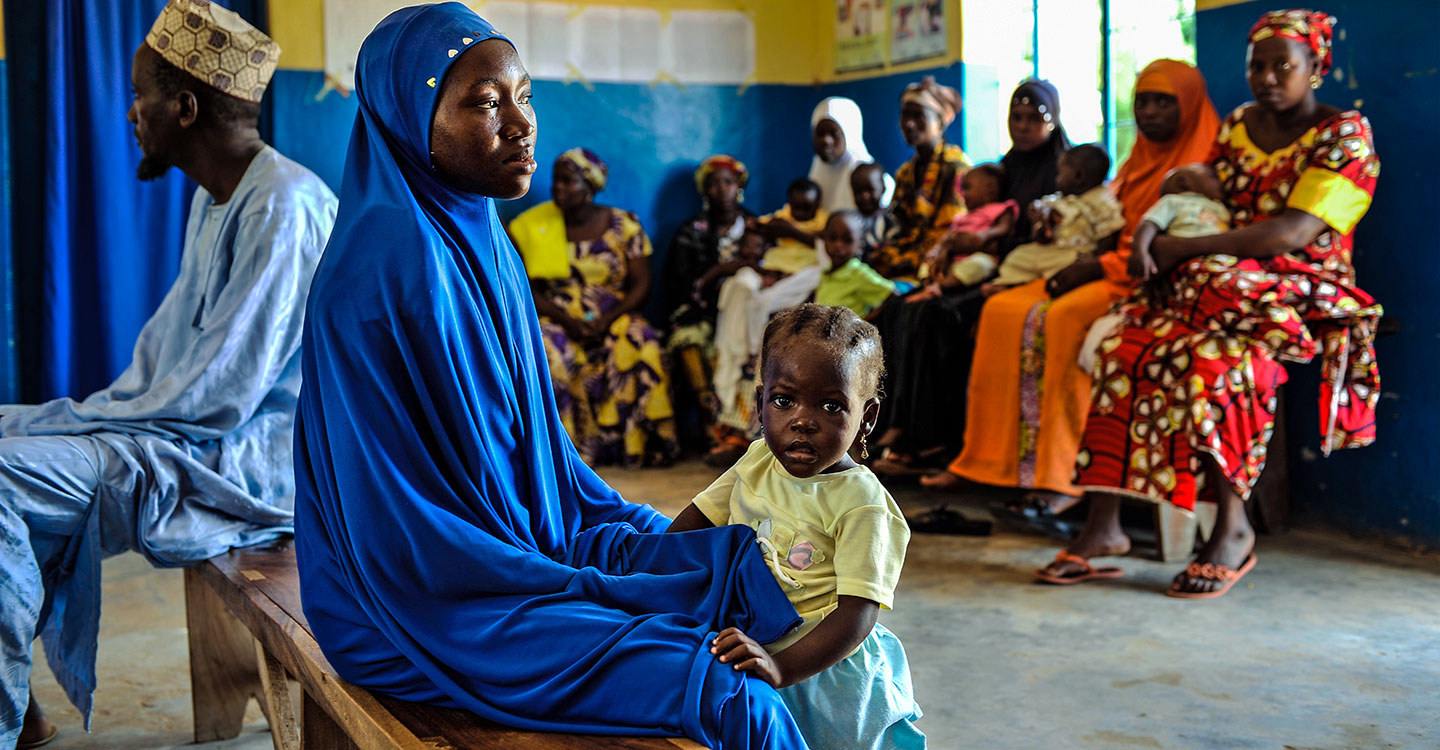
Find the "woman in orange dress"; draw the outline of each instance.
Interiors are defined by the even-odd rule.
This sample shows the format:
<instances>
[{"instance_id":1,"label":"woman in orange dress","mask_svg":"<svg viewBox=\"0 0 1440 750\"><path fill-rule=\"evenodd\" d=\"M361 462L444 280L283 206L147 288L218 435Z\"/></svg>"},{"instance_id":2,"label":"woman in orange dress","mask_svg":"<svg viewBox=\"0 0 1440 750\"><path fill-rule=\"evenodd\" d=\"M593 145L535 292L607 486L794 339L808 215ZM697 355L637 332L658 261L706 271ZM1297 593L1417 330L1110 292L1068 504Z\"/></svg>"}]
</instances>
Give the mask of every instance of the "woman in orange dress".
<instances>
[{"instance_id":1,"label":"woman in orange dress","mask_svg":"<svg viewBox=\"0 0 1440 750\"><path fill-rule=\"evenodd\" d=\"M1275 388L1288 379L1281 361L1304 362L1322 356L1321 419L1323 451L1368 445L1374 438L1379 381L1372 336L1381 311L1371 296L1355 287L1351 260L1354 228L1369 208L1379 170L1370 125L1358 111L1342 111L1317 101L1315 94L1330 66L1333 19L1323 13L1294 10L1266 13L1251 31L1247 77L1256 101L1238 107L1223 123L1211 160L1223 186L1236 230L1203 238L1156 237L1149 259L1137 258L1137 266L1158 268L1154 281L1121 310L1126 320L1097 350L1097 383L1078 461L1077 480L1092 502L1083 532L1037 576L1055 584L1119 576L1119 568L1092 568L1087 558L1125 553L1131 546L1118 521L1119 496L1137 496L1192 509L1198 499L1219 503L1216 527L1195 561L1175 578L1167 594L1188 599L1221 596L1255 565L1254 534L1243 507L1264 465L1275 422Z\"/></svg>"},{"instance_id":2,"label":"woman in orange dress","mask_svg":"<svg viewBox=\"0 0 1440 750\"><path fill-rule=\"evenodd\" d=\"M1046 282L1041 280L995 295L983 306L974 360L985 363L984 376L970 379L964 450L947 471L922 480L928 487L945 487L966 479L980 483L1036 490L1021 502L1008 506L1011 513L1054 529L1053 515L1077 502L1081 492L1071 483L1090 401L1091 377L1075 364L1090 324L1127 295L1133 283L1126 271L1131 235L1147 209L1158 199L1164 175L1175 166L1206 160L1220 122L1199 71L1185 62L1161 59L1150 63L1138 77L1134 93L1134 109L1140 137L1111 185L1124 208L1126 222L1117 251L1075 263Z\"/></svg>"}]
</instances>

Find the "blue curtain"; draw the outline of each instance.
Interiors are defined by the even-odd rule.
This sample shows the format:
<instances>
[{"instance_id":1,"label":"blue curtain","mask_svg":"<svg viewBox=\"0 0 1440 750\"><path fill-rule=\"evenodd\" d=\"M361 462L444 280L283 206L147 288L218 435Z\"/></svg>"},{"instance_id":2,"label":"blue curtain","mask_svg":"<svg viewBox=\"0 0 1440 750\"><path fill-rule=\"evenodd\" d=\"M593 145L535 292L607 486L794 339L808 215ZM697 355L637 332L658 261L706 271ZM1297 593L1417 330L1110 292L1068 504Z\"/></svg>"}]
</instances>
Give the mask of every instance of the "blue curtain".
<instances>
[{"instance_id":1,"label":"blue curtain","mask_svg":"<svg viewBox=\"0 0 1440 750\"><path fill-rule=\"evenodd\" d=\"M108 384L129 363L134 342L145 321L158 306L177 273L189 200L195 186L177 170L157 181L141 184L134 176L140 157L126 113L131 103L130 76L132 56L165 3L161 0L10 0L5 6L12 91L12 148L28 157L16 160L15 233L18 356L22 398L29 402L64 396L80 398ZM244 0L226 5L261 25L264 0ZM22 169L21 161L30 161L34 171Z\"/></svg>"}]
</instances>

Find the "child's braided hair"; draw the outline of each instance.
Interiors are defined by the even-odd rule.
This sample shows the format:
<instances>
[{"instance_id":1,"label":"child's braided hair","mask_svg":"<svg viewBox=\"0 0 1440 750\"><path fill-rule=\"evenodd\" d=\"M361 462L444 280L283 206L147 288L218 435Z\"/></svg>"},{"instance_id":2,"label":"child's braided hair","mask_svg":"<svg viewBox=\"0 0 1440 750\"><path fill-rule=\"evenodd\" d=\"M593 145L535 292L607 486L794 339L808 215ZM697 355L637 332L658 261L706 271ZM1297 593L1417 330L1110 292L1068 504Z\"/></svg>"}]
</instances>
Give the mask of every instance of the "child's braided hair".
<instances>
[{"instance_id":1,"label":"child's braided hair","mask_svg":"<svg viewBox=\"0 0 1440 750\"><path fill-rule=\"evenodd\" d=\"M773 356L798 347L803 351L826 350L839 358L856 357L857 374L860 379L860 392L864 398L883 397L884 360L880 335L876 327L865 321L849 308L806 303L781 310L772 317L764 332L759 370L763 379L767 364Z\"/></svg>"}]
</instances>

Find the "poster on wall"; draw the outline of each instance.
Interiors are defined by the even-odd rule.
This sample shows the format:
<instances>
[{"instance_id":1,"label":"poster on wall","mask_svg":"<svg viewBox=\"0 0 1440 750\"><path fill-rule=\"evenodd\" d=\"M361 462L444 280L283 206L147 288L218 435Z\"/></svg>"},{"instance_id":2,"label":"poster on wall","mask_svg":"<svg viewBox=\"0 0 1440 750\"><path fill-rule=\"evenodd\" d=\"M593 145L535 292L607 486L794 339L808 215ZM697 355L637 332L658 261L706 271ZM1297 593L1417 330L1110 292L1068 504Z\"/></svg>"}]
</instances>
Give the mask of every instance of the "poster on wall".
<instances>
[{"instance_id":1,"label":"poster on wall","mask_svg":"<svg viewBox=\"0 0 1440 750\"><path fill-rule=\"evenodd\" d=\"M835 68L838 73L883 67L885 43L885 0L836 0L836 38Z\"/></svg>"},{"instance_id":2,"label":"poster on wall","mask_svg":"<svg viewBox=\"0 0 1440 750\"><path fill-rule=\"evenodd\" d=\"M892 0L890 52L890 63L895 64L942 56L946 54L948 47L948 38L946 33L945 0Z\"/></svg>"}]
</instances>

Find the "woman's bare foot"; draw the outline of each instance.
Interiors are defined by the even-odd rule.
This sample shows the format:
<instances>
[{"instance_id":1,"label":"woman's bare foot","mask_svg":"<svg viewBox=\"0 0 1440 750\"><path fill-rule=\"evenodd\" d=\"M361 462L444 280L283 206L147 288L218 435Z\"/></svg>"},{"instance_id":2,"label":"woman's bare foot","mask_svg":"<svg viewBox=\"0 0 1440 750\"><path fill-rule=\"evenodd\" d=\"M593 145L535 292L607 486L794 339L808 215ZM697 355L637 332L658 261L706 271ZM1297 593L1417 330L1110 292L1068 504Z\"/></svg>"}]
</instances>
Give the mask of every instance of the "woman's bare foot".
<instances>
[{"instance_id":1,"label":"woman's bare foot","mask_svg":"<svg viewBox=\"0 0 1440 750\"><path fill-rule=\"evenodd\" d=\"M1120 500L1117 496L1101 493L1091 493L1086 496L1090 501L1089 513L1085 524L1080 533L1068 546L1066 551L1081 558L1088 559L1096 557L1117 556L1128 554L1132 544L1120 525L1119 516ZM1056 577L1065 578L1083 574L1084 568L1081 564L1069 560L1057 559L1044 568L1045 572Z\"/></svg>"},{"instance_id":2,"label":"woman's bare foot","mask_svg":"<svg viewBox=\"0 0 1440 750\"><path fill-rule=\"evenodd\" d=\"M1090 532L1088 527L1066 548L1069 553L1087 560L1098 557L1121 556L1128 554L1131 548L1130 538L1120 531L1107 532L1102 535ZM1084 571L1084 567L1073 561L1057 559L1045 567L1044 571L1060 578L1065 578L1077 575Z\"/></svg>"},{"instance_id":3,"label":"woman's bare foot","mask_svg":"<svg viewBox=\"0 0 1440 750\"><path fill-rule=\"evenodd\" d=\"M934 490L948 490L957 488L965 484L965 480L961 477L947 470L927 475L921 477L920 482L923 488Z\"/></svg>"},{"instance_id":4,"label":"woman's bare foot","mask_svg":"<svg viewBox=\"0 0 1440 750\"><path fill-rule=\"evenodd\" d=\"M1195 563L1222 566L1233 571L1239 570L1254 550L1255 534L1248 521L1241 527L1232 526L1222 530L1218 522L1210 538L1196 557ZM1172 590L1185 593L1210 593L1224 585L1223 581L1189 575L1189 566L1173 579Z\"/></svg>"},{"instance_id":5,"label":"woman's bare foot","mask_svg":"<svg viewBox=\"0 0 1440 750\"><path fill-rule=\"evenodd\" d=\"M17 747L26 748L38 747L48 743L58 735L58 730L48 719L36 700L31 696L23 721L22 728L18 738Z\"/></svg>"},{"instance_id":6,"label":"woman's bare foot","mask_svg":"<svg viewBox=\"0 0 1440 750\"><path fill-rule=\"evenodd\" d=\"M1209 539L1194 561L1202 566L1206 564L1238 571L1254 551L1255 533L1245 512L1245 504L1213 459L1205 458L1207 477L1217 496L1217 521ZM1177 593L1210 593L1226 585L1223 581L1190 575L1188 566L1172 582L1171 590Z\"/></svg>"},{"instance_id":7,"label":"woman's bare foot","mask_svg":"<svg viewBox=\"0 0 1440 750\"><path fill-rule=\"evenodd\" d=\"M1081 500L1081 496L1072 496L1057 492L1045 490L1033 490L1025 494L1020 499L1009 504L1012 510L1023 513L1026 508L1032 508L1038 511L1047 510L1049 515L1057 515L1071 508Z\"/></svg>"}]
</instances>

